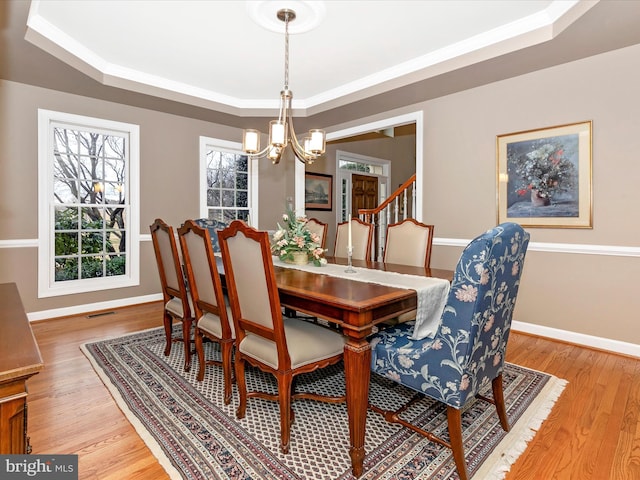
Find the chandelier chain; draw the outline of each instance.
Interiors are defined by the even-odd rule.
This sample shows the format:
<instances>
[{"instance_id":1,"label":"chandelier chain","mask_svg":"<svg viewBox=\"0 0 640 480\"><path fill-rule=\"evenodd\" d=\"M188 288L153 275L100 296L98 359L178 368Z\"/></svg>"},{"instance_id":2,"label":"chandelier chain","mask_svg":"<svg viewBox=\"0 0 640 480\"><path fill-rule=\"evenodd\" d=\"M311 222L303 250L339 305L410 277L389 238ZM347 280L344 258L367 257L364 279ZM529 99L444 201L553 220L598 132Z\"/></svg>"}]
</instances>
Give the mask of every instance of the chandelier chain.
<instances>
[{"instance_id":1,"label":"chandelier chain","mask_svg":"<svg viewBox=\"0 0 640 480\"><path fill-rule=\"evenodd\" d=\"M289 14L288 11L285 15L285 68L284 89L287 90L289 89L288 83L289 85L289 32L288 28L289 22Z\"/></svg>"}]
</instances>

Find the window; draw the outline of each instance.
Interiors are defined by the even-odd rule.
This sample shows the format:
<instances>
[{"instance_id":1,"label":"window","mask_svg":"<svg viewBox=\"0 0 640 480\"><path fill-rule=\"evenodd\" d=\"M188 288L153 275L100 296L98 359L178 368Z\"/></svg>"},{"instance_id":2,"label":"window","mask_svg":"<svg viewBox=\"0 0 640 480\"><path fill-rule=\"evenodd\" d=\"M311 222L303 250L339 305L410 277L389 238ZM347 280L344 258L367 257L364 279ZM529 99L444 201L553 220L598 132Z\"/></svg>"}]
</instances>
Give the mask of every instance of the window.
<instances>
[{"instance_id":1,"label":"window","mask_svg":"<svg viewBox=\"0 0 640 480\"><path fill-rule=\"evenodd\" d=\"M213 220L217 220L227 224L236 219L241 219L253 226L257 226L257 161L242 153L240 144L205 137L201 137L200 142L201 170L201 209L200 216Z\"/></svg>"},{"instance_id":2,"label":"window","mask_svg":"<svg viewBox=\"0 0 640 480\"><path fill-rule=\"evenodd\" d=\"M44 110L39 110L39 296L43 297L125 287L139 284L139 243L138 186L139 126Z\"/></svg>"}]
</instances>

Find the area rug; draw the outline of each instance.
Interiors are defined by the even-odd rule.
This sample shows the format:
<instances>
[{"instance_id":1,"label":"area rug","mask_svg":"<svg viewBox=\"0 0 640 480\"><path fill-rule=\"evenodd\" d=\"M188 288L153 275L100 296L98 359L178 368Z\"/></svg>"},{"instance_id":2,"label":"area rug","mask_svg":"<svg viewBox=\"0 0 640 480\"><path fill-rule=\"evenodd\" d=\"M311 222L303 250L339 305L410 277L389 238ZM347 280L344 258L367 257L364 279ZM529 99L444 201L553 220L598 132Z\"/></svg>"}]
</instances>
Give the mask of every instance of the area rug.
<instances>
[{"instance_id":1,"label":"area rug","mask_svg":"<svg viewBox=\"0 0 640 480\"><path fill-rule=\"evenodd\" d=\"M290 451L286 456L279 452L279 416L277 403L256 399L249 399L245 418L237 421L235 414L238 399L236 389L230 406L222 403L222 369L215 366L208 367L203 383L196 380L198 365L196 358L190 373L183 371L183 347L175 344L169 357L164 357L164 332L159 328L85 345L81 348L121 409L172 479L310 479L329 480L352 479L346 406L303 400L294 402L295 421L292 425ZM567 382L541 372L507 364L503 373L508 416L513 429L509 433L503 432L493 406L481 400L475 401L462 413L463 433L468 470L477 479L503 478L547 416ZM450 450L400 426L386 423L379 414L368 412L363 479L458 479ZM344 392L343 365L298 377L298 389L336 395ZM447 439L446 410L441 404L425 399L409 412L407 418ZM412 395L408 390L374 375L371 382L370 402L385 407L399 405ZM272 377L247 367L247 386L276 391ZM216 344L206 343L206 356L220 355ZM490 385L486 395L491 396Z\"/></svg>"}]
</instances>

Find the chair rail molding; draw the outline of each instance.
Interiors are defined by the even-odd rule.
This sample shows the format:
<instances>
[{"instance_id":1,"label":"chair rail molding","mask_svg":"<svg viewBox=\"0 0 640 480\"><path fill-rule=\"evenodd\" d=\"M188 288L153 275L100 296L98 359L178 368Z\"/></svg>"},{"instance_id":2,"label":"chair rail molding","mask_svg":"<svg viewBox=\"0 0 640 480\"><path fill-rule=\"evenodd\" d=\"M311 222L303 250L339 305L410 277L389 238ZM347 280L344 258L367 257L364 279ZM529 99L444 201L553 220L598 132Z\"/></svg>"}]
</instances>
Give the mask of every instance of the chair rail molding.
<instances>
[{"instance_id":1,"label":"chair rail molding","mask_svg":"<svg viewBox=\"0 0 640 480\"><path fill-rule=\"evenodd\" d=\"M599 255L632 257L640 257L640 247L605 245L579 244L538 242L530 242L528 249L530 251L537 251L553 253L565 253L578 254ZM447 238L443 238L435 237L433 243L435 245L441 246L466 247L470 241L469 239Z\"/></svg>"},{"instance_id":2,"label":"chair rail molding","mask_svg":"<svg viewBox=\"0 0 640 480\"><path fill-rule=\"evenodd\" d=\"M564 253L630 257L640 257L640 247L608 245L582 244L555 243L541 242L531 242L529 245L529 250L553 253ZM0 248L38 248L38 239L14 239L12 240L0 240ZM433 244L437 246L466 247L471 239L448 238L434 237ZM151 234L140 234L139 238L141 242L146 242L151 241Z\"/></svg>"}]
</instances>

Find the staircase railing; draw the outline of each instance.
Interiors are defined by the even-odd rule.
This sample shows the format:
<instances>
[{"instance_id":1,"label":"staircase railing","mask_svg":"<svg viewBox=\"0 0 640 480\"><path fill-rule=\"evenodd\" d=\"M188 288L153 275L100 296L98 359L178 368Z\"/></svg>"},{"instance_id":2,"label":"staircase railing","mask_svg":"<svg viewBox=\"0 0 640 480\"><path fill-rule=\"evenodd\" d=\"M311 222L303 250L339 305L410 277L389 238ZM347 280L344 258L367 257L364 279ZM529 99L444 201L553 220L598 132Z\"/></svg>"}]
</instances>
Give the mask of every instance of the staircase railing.
<instances>
[{"instance_id":1,"label":"staircase railing","mask_svg":"<svg viewBox=\"0 0 640 480\"><path fill-rule=\"evenodd\" d=\"M358 213L361 220L374 225L374 239L372 247L374 260L382 261L383 255L383 251L386 241L386 231L389 224L396 223L407 218L415 218L416 204L415 187L416 189L416 175L414 174L394 191L390 196L374 209L359 209Z\"/></svg>"}]
</instances>

